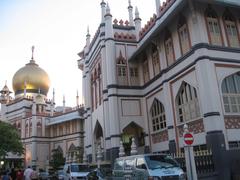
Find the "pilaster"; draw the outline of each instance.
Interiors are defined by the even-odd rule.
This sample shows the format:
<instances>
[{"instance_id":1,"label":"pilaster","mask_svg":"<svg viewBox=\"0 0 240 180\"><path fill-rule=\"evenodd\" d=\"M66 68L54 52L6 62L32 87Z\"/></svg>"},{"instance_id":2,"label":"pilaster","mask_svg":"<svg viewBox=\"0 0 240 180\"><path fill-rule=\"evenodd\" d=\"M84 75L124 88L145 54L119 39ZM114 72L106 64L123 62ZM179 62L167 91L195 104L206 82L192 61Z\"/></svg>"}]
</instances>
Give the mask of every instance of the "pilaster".
<instances>
[{"instance_id":1,"label":"pilaster","mask_svg":"<svg viewBox=\"0 0 240 180\"><path fill-rule=\"evenodd\" d=\"M116 55L115 48L116 50L113 33L112 17L109 6L107 6L105 18L105 41L106 53L107 75L108 100L108 108L106 112L108 112L108 121L110 129L109 134L111 136L107 137L110 138L111 144L111 152L110 150L111 156L111 160L112 160L118 156L118 152L117 154L115 150L119 147L120 143L120 129L119 125L118 108L118 103L117 105L118 98L113 94L117 94L117 90L111 86L117 84L116 77L116 62L115 53Z\"/></svg>"},{"instance_id":2,"label":"pilaster","mask_svg":"<svg viewBox=\"0 0 240 180\"><path fill-rule=\"evenodd\" d=\"M205 131L207 132L216 131L220 131L225 132L225 127L223 114L221 106L221 99L222 97L220 96L219 87L215 71L214 63L206 59L204 60L198 61L196 65L196 71L199 88L199 98L200 108L202 112L204 119L204 123Z\"/></svg>"},{"instance_id":3,"label":"pilaster","mask_svg":"<svg viewBox=\"0 0 240 180\"><path fill-rule=\"evenodd\" d=\"M221 98L219 90L219 86L217 80L214 63L206 59L201 61L197 61L196 68L197 77L199 85L199 94L200 106L202 111L206 136L206 143L208 147L212 151L214 163L219 174L218 179L228 179L229 173L226 169L227 169L226 154L226 144L227 146L225 135L225 129L224 118L221 106Z\"/></svg>"},{"instance_id":4,"label":"pilaster","mask_svg":"<svg viewBox=\"0 0 240 180\"><path fill-rule=\"evenodd\" d=\"M174 113L175 113L173 109L171 98L168 98L172 96L169 82L167 82L163 84L164 102L164 106L166 119L166 123L168 131L168 133L169 149L170 153L175 153L176 151L176 138L175 127L176 129L174 122ZM172 98L174 98L173 96Z\"/></svg>"},{"instance_id":5,"label":"pilaster","mask_svg":"<svg viewBox=\"0 0 240 180\"><path fill-rule=\"evenodd\" d=\"M32 106L32 118L31 123L32 121L32 153L31 151L32 157L32 166L36 166L37 164L36 165L37 161L37 144L36 139L37 131L36 126L37 118L36 105L35 98L34 98Z\"/></svg>"}]
</instances>

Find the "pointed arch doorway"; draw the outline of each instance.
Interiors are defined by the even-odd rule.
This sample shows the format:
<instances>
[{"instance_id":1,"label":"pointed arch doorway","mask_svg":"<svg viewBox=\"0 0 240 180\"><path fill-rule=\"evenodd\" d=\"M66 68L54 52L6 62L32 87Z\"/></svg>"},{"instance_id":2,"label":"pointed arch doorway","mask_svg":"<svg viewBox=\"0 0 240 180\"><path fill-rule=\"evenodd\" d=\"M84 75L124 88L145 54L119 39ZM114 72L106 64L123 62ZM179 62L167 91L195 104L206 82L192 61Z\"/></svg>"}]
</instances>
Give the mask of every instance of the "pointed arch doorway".
<instances>
[{"instance_id":1,"label":"pointed arch doorway","mask_svg":"<svg viewBox=\"0 0 240 180\"><path fill-rule=\"evenodd\" d=\"M103 130L101 124L100 125L99 121L97 121L94 129L94 147L95 159L97 154L98 148L98 147L100 144L101 148L104 148L103 135Z\"/></svg>"},{"instance_id":2,"label":"pointed arch doorway","mask_svg":"<svg viewBox=\"0 0 240 180\"><path fill-rule=\"evenodd\" d=\"M135 145L136 143L138 153L144 153L144 148L145 144L144 137L144 133L143 128L136 124L137 123L131 122L130 124L126 126L123 130L122 136L122 140L126 155L130 155L132 140L133 137L135 140Z\"/></svg>"}]
</instances>

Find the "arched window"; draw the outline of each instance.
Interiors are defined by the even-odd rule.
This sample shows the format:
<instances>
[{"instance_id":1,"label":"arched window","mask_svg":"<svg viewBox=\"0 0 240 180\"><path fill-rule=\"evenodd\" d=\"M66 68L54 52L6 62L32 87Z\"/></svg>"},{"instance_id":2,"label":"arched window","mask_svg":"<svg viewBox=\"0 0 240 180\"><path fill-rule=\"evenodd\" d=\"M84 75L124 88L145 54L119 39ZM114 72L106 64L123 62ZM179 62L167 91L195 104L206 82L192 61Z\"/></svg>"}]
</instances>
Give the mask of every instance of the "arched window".
<instances>
[{"instance_id":1,"label":"arched window","mask_svg":"<svg viewBox=\"0 0 240 180\"><path fill-rule=\"evenodd\" d=\"M66 122L66 134L70 134L70 122Z\"/></svg>"},{"instance_id":2,"label":"arched window","mask_svg":"<svg viewBox=\"0 0 240 180\"><path fill-rule=\"evenodd\" d=\"M226 113L239 113L240 111L240 72L239 72L225 78L222 83L222 89L224 108Z\"/></svg>"},{"instance_id":3,"label":"arched window","mask_svg":"<svg viewBox=\"0 0 240 180\"><path fill-rule=\"evenodd\" d=\"M99 105L101 105L102 99L102 72L100 62L98 65L98 76L99 84L98 82L99 86Z\"/></svg>"},{"instance_id":4,"label":"arched window","mask_svg":"<svg viewBox=\"0 0 240 180\"><path fill-rule=\"evenodd\" d=\"M63 153L63 151L61 147L59 145L56 150L60 153L64 154Z\"/></svg>"},{"instance_id":5,"label":"arched window","mask_svg":"<svg viewBox=\"0 0 240 180\"><path fill-rule=\"evenodd\" d=\"M179 19L178 26L178 31L180 46L182 55L186 53L190 50L190 37L187 23L185 17L182 15L181 14Z\"/></svg>"},{"instance_id":6,"label":"arched window","mask_svg":"<svg viewBox=\"0 0 240 180\"><path fill-rule=\"evenodd\" d=\"M135 86L133 85L139 85L139 77L138 68L136 67L131 67L129 68L130 72L130 79L131 85Z\"/></svg>"},{"instance_id":7,"label":"arched window","mask_svg":"<svg viewBox=\"0 0 240 180\"><path fill-rule=\"evenodd\" d=\"M181 123L196 119L200 117L199 101L198 100L196 89L188 84L184 82L183 83L181 86L176 98L176 107L178 118L178 122Z\"/></svg>"},{"instance_id":8,"label":"arched window","mask_svg":"<svg viewBox=\"0 0 240 180\"><path fill-rule=\"evenodd\" d=\"M120 54L118 58L117 59L117 76L118 84L121 85L126 85L128 84L127 77L127 66L126 59L122 56L122 52L120 50Z\"/></svg>"},{"instance_id":9,"label":"arched window","mask_svg":"<svg viewBox=\"0 0 240 180\"><path fill-rule=\"evenodd\" d=\"M171 34L169 30L166 30L165 35L164 42L165 48L165 52L167 61L167 65L169 66L174 63L175 59L175 57L173 43Z\"/></svg>"},{"instance_id":10,"label":"arched window","mask_svg":"<svg viewBox=\"0 0 240 180\"><path fill-rule=\"evenodd\" d=\"M21 125L20 121L17 125L17 129L20 136L21 138Z\"/></svg>"},{"instance_id":11,"label":"arched window","mask_svg":"<svg viewBox=\"0 0 240 180\"><path fill-rule=\"evenodd\" d=\"M211 7L210 5L206 10L205 13L206 22L207 28L210 44L222 46L223 44L221 30L220 25L217 14L216 13Z\"/></svg>"},{"instance_id":12,"label":"arched window","mask_svg":"<svg viewBox=\"0 0 240 180\"><path fill-rule=\"evenodd\" d=\"M32 134L32 122L30 122L29 135L31 138Z\"/></svg>"},{"instance_id":13,"label":"arched window","mask_svg":"<svg viewBox=\"0 0 240 180\"><path fill-rule=\"evenodd\" d=\"M225 28L225 31L228 43L228 46L233 47L240 47L239 37L238 30L235 19L231 13L228 9L226 9L223 15L224 24Z\"/></svg>"},{"instance_id":14,"label":"arched window","mask_svg":"<svg viewBox=\"0 0 240 180\"><path fill-rule=\"evenodd\" d=\"M71 144L69 148L68 152L72 160L74 157L74 153L75 155L76 148L74 144Z\"/></svg>"},{"instance_id":15,"label":"arched window","mask_svg":"<svg viewBox=\"0 0 240 180\"><path fill-rule=\"evenodd\" d=\"M41 122L38 122L37 125L37 136L42 136L42 126Z\"/></svg>"},{"instance_id":16,"label":"arched window","mask_svg":"<svg viewBox=\"0 0 240 180\"><path fill-rule=\"evenodd\" d=\"M63 126L61 124L59 127L59 136L62 136L63 134Z\"/></svg>"},{"instance_id":17,"label":"arched window","mask_svg":"<svg viewBox=\"0 0 240 180\"><path fill-rule=\"evenodd\" d=\"M153 69L154 75L156 75L160 73L160 62L158 50L156 45L154 44L152 44L152 59Z\"/></svg>"},{"instance_id":18,"label":"arched window","mask_svg":"<svg viewBox=\"0 0 240 180\"><path fill-rule=\"evenodd\" d=\"M25 137L29 137L29 127L27 122L26 121L25 130Z\"/></svg>"},{"instance_id":19,"label":"arched window","mask_svg":"<svg viewBox=\"0 0 240 180\"><path fill-rule=\"evenodd\" d=\"M91 74L91 100L92 106L92 110L94 110L94 76L95 75Z\"/></svg>"},{"instance_id":20,"label":"arched window","mask_svg":"<svg viewBox=\"0 0 240 180\"><path fill-rule=\"evenodd\" d=\"M98 83L97 78L98 80L97 71L95 68L94 73L94 98L95 108L97 108L98 100L98 89L97 86L98 88Z\"/></svg>"},{"instance_id":21,"label":"arched window","mask_svg":"<svg viewBox=\"0 0 240 180\"><path fill-rule=\"evenodd\" d=\"M150 111L151 111L151 115L152 127L153 132L155 132L166 128L166 120L164 107L158 100L154 100L153 104Z\"/></svg>"},{"instance_id":22,"label":"arched window","mask_svg":"<svg viewBox=\"0 0 240 180\"><path fill-rule=\"evenodd\" d=\"M77 132L77 121L72 121L72 132L75 133Z\"/></svg>"},{"instance_id":23,"label":"arched window","mask_svg":"<svg viewBox=\"0 0 240 180\"><path fill-rule=\"evenodd\" d=\"M147 83L148 82L150 78L149 75L149 71L148 60L146 54L143 54L143 65L142 63L143 67L143 77L144 83Z\"/></svg>"},{"instance_id":24,"label":"arched window","mask_svg":"<svg viewBox=\"0 0 240 180\"><path fill-rule=\"evenodd\" d=\"M52 132L53 136L54 137L58 136L57 129L57 125L53 125L53 129L52 127L53 133Z\"/></svg>"}]
</instances>

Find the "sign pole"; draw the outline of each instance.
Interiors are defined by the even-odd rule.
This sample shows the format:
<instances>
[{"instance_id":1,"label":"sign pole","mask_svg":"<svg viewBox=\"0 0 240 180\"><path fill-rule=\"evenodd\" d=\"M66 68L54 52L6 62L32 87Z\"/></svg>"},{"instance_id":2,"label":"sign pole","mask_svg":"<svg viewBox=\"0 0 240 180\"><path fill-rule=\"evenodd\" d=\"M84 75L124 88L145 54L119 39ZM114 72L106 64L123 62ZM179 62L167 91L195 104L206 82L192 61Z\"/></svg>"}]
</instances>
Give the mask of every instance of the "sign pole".
<instances>
[{"instance_id":1,"label":"sign pole","mask_svg":"<svg viewBox=\"0 0 240 180\"><path fill-rule=\"evenodd\" d=\"M184 144L185 158L186 166L187 176L188 180L197 180L196 166L195 163L193 148L192 144L194 140L192 133L189 132L188 127L185 123L184 128L184 135L183 133L184 140Z\"/></svg>"}]
</instances>

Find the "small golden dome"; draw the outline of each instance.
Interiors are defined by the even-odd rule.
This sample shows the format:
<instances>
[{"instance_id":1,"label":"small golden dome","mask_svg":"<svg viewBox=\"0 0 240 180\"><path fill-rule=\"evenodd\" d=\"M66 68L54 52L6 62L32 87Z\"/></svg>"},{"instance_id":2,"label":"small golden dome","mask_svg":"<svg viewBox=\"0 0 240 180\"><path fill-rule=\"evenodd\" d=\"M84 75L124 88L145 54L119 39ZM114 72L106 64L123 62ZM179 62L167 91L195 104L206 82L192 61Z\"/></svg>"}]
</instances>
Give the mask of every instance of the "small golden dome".
<instances>
[{"instance_id":1,"label":"small golden dome","mask_svg":"<svg viewBox=\"0 0 240 180\"><path fill-rule=\"evenodd\" d=\"M42 95L47 95L50 85L50 80L48 74L41 68L37 65L33 59L29 61L30 62L16 72L13 77L12 84L15 95L22 94L24 93L24 89L26 85L26 91L29 93L38 93L39 89L40 89Z\"/></svg>"}]
</instances>

